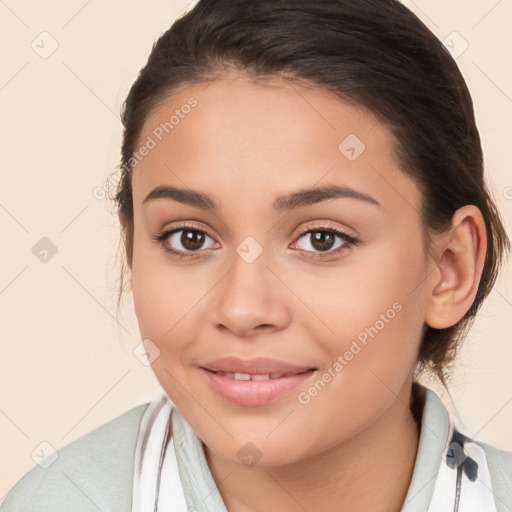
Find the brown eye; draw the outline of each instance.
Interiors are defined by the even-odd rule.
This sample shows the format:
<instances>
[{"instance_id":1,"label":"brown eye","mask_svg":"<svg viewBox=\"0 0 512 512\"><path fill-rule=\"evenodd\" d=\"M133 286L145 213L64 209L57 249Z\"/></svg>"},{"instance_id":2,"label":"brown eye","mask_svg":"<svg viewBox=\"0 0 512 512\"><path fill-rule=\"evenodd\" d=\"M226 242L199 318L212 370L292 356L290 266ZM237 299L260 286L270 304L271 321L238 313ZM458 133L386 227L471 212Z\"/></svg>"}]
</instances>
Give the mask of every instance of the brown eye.
<instances>
[{"instance_id":1,"label":"brown eye","mask_svg":"<svg viewBox=\"0 0 512 512\"><path fill-rule=\"evenodd\" d=\"M164 234L164 242L167 241L166 245L171 247L171 249L180 252L196 252L201 249L210 248L214 245L214 241L205 232L195 229L191 229L189 228L185 229L177 229ZM208 238L211 242L210 247L203 247Z\"/></svg>"},{"instance_id":2,"label":"brown eye","mask_svg":"<svg viewBox=\"0 0 512 512\"><path fill-rule=\"evenodd\" d=\"M348 250L357 246L362 242L359 239L331 226L314 226L307 224L302 230L299 236L291 247L293 249L299 249L301 253L306 253L308 258L320 260L326 260L335 258L342 255Z\"/></svg>"},{"instance_id":3,"label":"brown eye","mask_svg":"<svg viewBox=\"0 0 512 512\"><path fill-rule=\"evenodd\" d=\"M181 230L182 234L180 238L180 242L186 250L194 251L200 249L204 242L205 238L205 233L194 230Z\"/></svg>"},{"instance_id":4,"label":"brown eye","mask_svg":"<svg viewBox=\"0 0 512 512\"><path fill-rule=\"evenodd\" d=\"M301 250L312 252L330 252L335 253L337 250L350 245L355 244L356 240L352 237L338 230L330 228L331 229L316 229L307 231L300 236L297 242ZM336 244L336 239L340 239L340 243ZM302 246L298 243L303 240Z\"/></svg>"},{"instance_id":5,"label":"brown eye","mask_svg":"<svg viewBox=\"0 0 512 512\"><path fill-rule=\"evenodd\" d=\"M335 241L335 237L333 234L326 231L316 231L310 233L310 237L311 245L316 249L320 251L325 251L331 249Z\"/></svg>"},{"instance_id":6,"label":"brown eye","mask_svg":"<svg viewBox=\"0 0 512 512\"><path fill-rule=\"evenodd\" d=\"M205 249L209 249L215 247L215 242L208 234L201 230L190 227L179 228L168 230L154 236L153 239L159 243L166 252L179 257L186 257L198 255ZM208 241L210 242L208 246Z\"/></svg>"}]
</instances>

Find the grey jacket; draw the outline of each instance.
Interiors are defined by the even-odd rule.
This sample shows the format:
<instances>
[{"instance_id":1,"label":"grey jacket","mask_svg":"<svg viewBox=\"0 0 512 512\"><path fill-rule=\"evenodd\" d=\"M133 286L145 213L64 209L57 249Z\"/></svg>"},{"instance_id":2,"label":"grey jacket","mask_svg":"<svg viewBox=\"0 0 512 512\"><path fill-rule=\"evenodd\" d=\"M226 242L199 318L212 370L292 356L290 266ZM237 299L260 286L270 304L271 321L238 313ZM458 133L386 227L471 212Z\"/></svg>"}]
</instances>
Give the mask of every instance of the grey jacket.
<instances>
[{"instance_id":1,"label":"grey jacket","mask_svg":"<svg viewBox=\"0 0 512 512\"><path fill-rule=\"evenodd\" d=\"M0 507L0 512L130 512L133 481L134 455L140 420L148 404L141 404L60 449L56 460L47 469L37 466L27 473L8 494ZM440 461L438 457L445 445L448 431L448 412L436 394L425 387L425 398L421 422L429 428L421 428L417 457L410 486L402 512L427 512L432 496L436 473L439 469ZM478 442L485 452L498 512L512 512L512 453ZM198 460L197 466L180 473L180 480L190 483L192 476L198 482L198 472L205 467L204 455L200 448L200 443L183 443L179 441L177 456L186 456L188 460ZM185 496L189 507L196 503L193 491ZM186 428L191 429L185 421Z\"/></svg>"}]
</instances>

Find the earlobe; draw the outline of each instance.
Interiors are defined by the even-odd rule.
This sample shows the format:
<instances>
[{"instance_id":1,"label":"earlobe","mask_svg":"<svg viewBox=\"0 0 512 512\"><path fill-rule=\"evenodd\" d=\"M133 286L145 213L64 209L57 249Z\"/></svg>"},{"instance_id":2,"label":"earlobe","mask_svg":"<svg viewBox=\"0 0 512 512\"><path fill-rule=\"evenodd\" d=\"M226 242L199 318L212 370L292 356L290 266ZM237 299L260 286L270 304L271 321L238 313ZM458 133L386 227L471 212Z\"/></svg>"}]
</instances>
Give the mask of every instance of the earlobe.
<instances>
[{"instance_id":1,"label":"earlobe","mask_svg":"<svg viewBox=\"0 0 512 512\"><path fill-rule=\"evenodd\" d=\"M435 244L435 264L437 271L430 274L428 289L429 293L425 317L425 323L431 327L439 329L450 327L458 322L470 308L476 295L485 259L487 248L487 242L485 224L479 209L472 205L467 205L457 210L452 219L452 227Z\"/></svg>"}]
</instances>

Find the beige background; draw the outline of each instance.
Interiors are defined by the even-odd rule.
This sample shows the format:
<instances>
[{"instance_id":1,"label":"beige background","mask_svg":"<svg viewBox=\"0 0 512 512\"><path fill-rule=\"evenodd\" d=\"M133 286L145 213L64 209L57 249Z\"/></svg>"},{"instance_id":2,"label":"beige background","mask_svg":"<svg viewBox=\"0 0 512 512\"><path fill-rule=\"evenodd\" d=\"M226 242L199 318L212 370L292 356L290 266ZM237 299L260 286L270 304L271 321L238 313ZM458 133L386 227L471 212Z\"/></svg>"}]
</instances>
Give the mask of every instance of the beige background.
<instances>
[{"instance_id":1,"label":"beige background","mask_svg":"<svg viewBox=\"0 0 512 512\"><path fill-rule=\"evenodd\" d=\"M150 368L143 366L131 352L140 341L130 299L125 302L124 314L116 320L115 306L119 269L116 258L118 239L117 219L109 212L110 204L93 196L93 189L101 185L118 164L121 130L118 112L130 85L148 55L153 42L189 4L178 0L147 0L143 2L78 0L37 2L2 0L0 6L2 65L0 69L1 149L0 227L3 241L0 245L0 322L1 344L0 367L0 499L35 462L31 455L49 449L45 442L57 449L132 407L156 397L161 392ZM405 2L441 40L454 41L455 49L463 49L464 39L470 46L457 59L473 95L491 185L511 233L512 219L512 73L510 68L512 43L512 1L481 0L473 1L418 0ZM510 333L512 326L511 268L510 263L488 300L466 343L450 389L467 434L505 449L512 450L512 347ZM44 264L33 254L32 247L43 237L49 238L59 251ZM451 411L454 407L436 385L432 383ZM58 43L57 51L45 59L39 55L52 49Z\"/></svg>"}]
</instances>

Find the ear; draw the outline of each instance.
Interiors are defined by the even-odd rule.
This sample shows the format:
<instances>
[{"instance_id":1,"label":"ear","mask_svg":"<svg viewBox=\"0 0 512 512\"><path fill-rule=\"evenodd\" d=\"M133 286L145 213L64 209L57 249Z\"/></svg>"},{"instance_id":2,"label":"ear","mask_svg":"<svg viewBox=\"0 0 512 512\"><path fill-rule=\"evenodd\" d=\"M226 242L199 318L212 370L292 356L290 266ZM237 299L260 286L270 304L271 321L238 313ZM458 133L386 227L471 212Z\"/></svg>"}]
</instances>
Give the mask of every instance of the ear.
<instances>
[{"instance_id":1,"label":"ear","mask_svg":"<svg viewBox=\"0 0 512 512\"><path fill-rule=\"evenodd\" d=\"M478 288L487 250L487 235L484 221L480 211L475 205L464 205L453 214L451 228L435 242L432 251L435 262L434 270L429 273L428 282L428 288L429 292L425 316L425 323L431 327L438 329L446 328L454 325L461 319L471 306L476 295Z\"/></svg>"}]
</instances>

